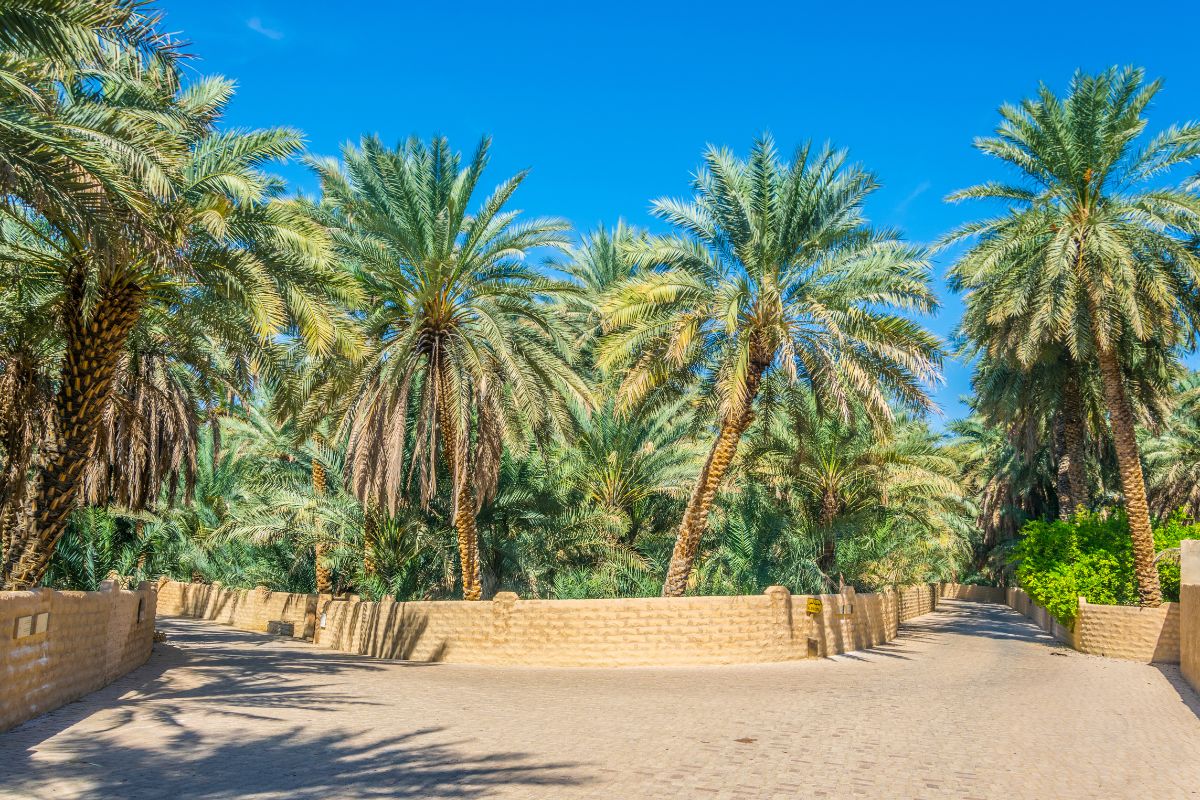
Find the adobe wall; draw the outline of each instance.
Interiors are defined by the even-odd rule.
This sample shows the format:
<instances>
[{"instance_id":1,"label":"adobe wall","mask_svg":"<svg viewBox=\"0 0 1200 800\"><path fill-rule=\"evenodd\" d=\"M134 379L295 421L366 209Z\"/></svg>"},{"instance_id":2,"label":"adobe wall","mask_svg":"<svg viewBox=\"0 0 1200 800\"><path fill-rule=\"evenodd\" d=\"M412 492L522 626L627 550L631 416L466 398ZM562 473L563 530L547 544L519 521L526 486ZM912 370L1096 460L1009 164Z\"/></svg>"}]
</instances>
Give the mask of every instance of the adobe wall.
<instances>
[{"instance_id":1,"label":"adobe wall","mask_svg":"<svg viewBox=\"0 0 1200 800\"><path fill-rule=\"evenodd\" d=\"M1200 540L1184 540L1181 544L1181 585L1179 609L1180 645L1180 662L1182 674L1195 690L1200 691Z\"/></svg>"},{"instance_id":2,"label":"adobe wall","mask_svg":"<svg viewBox=\"0 0 1200 800\"><path fill-rule=\"evenodd\" d=\"M316 596L271 591L264 587L253 589L232 589L223 587L219 582L211 584L185 583L160 579L158 585L158 613L163 616L177 616L207 619L248 631L266 633L269 621L280 621L293 623L295 638L312 638L316 607Z\"/></svg>"},{"instance_id":3,"label":"adobe wall","mask_svg":"<svg viewBox=\"0 0 1200 800\"><path fill-rule=\"evenodd\" d=\"M1166 603L1156 608L1091 604L1080 598L1079 614L1075 626L1076 647L1082 652L1113 658L1146 662L1180 663L1180 609L1178 603Z\"/></svg>"},{"instance_id":4,"label":"adobe wall","mask_svg":"<svg viewBox=\"0 0 1200 800\"><path fill-rule=\"evenodd\" d=\"M944 583L940 587L940 596L945 599L1000 604L1007 604L1006 590L1001 587Z\"/></svg>"},{"instance_id":5,"label":"adobe wall","mask_svg":"<svg viewBox=\"0 0 1200 800\"><path fill-rule=\"evenodd\" d=\"M463 663L556 666L615 666L755 663L831 655L881 644L895 638L900 622L936 609L937 587L924 585L879 593L795 596L783 587L771 587L763 595L585 600L521 600L513 593L501 593L492 601L369 602L361 600L215 588L165 582L161 587L161 614L213 619L247 630L265 631L267 622L288 613L301 620L306 609L315 609L312 638L321 647L382 658Z\"/></svg>"},{"instance_id":6,"label":"adobe wall","mask_svg":"<svg viewBox=\"0 0 1200 800\"><path fill-rule=\"evenodd\" d=\"M106 582L101 592L58 592L47 589L18 592L0 592L0 731L4 731L28 719L54 709L102 687L147 661L152 648L155 614L155 593L151 584L142 582L137 591L120 591L114 582Z\"/></svg>"}]
</instances>

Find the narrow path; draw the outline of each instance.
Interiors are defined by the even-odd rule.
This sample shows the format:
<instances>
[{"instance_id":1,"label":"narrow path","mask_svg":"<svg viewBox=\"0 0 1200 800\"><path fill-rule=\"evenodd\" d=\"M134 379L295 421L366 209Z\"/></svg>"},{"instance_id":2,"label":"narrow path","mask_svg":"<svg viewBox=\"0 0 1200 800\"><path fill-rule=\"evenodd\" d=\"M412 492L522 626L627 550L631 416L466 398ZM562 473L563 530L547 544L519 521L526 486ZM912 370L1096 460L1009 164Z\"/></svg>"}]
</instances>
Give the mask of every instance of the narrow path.
<instances>
[{"instance_id":1,"label":"narrow path","mask_svg":"<svg viewBox=\"0 0 1200 800\"><path fill-rule=\"evenodd\" d=\"M942 610L907 624L900 638L887 646L826 660L740 667L590 670L418 665L354 657L193 621L159 620L169 637L146 666L102 691L0 736L0 798L279 798L662 798L1067 798L1200 797L1200 701L1175 670L1090 657L1065 649L1004 607L946 602Z\"/></svg>"}]
</instances>

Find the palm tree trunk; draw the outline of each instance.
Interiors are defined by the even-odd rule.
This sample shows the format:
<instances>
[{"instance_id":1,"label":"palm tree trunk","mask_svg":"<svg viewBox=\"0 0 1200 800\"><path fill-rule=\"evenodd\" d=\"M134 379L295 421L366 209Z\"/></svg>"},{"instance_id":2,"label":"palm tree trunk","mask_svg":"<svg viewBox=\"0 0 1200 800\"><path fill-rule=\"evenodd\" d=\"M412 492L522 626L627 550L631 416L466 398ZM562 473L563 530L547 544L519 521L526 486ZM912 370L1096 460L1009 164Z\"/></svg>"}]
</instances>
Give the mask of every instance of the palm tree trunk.
<instances>
[{"instance_id":1,"label":"palm tree trunk","mask_svg":"<svg viewBox=\"0 0 1200 800\"><path fill-rule=\"evenodd\" d=\"M373 503L368 503L364 509L363 550L363 574L368 577L376 575L378 571L376 556L376 550L378 535L379 511Z\"/></svg>"},{"instance_id":2,"label":"palm tree trunk","mask_svg":"<svg viewBox=\"0 0 1200 800\"><path fill-rule=\"evenodd\" d=\"M770 358L753 360L746 381L746 391L742 404L723 419L717 438L702 469L681 523L662 592L663 597L680 597L685 593L701 538L707 527L707 522L718 488L735 455L741 438L754 418L753 403L758 391L762 376L770 362Z\"/></svg>"},{"instance_id":3,"label":"palm tree trunk","mask_svg":"<svg viewBox=\"0 0 1200 800\"><path fill-rule=\"evenodd\" d=\"M31 589L40 583L83 487L83 477L111 395L113 381L127 338L139 319L143 293L134 284L123 282L103 288L91 315L85 316L83 308L83 283L81 275L72 281L63 317L65 345L61 384L55 399L56 435L45 459L37 471L27 530L6 531L3 537L10 545L0 569L0 586L7 590Z\"/></svg>"},{"instance_id":4,"label":"palm tree trunk","mask_svg":"<svg viewBox=\"0 0 1200 800\"><path fill-rule=\"evenodd\" d=\"M314 532L316 541L314 549L315 561L315 586L317 594L331 594L333 589L332 572L327 563L327 544L323 539L323 533L319 513L314 521ZM318 454L313 457L311 464L311 475L313 494L319 500L325 496L327 489L327 474ZM314 443L319 450L322 441L319 437L314 437Z\"/></svg>"},{"instance_id":5,"label":"palm tree trunk","mask_svg":"<svg viewBox=\"0 0 1200 800\"><path fill-rule=\"evenodd\" d=\"M818 568L826 575L832 575L837 565L837 544L833 525L838 509L838 500L835 494L830 490L826 490L823 496L819 522L820 527L823 533L823 541L822 552L818 560Z\"/></svg>"},{"instance_id":6,"label":"palm tree trunk","mask_svg":"<svg viewBox=\"0 0 1200 800\"><path fill-rule=\"evenodd\" d=\"M1133 548L1134 566L1140 605L1154 607L1161 605L1161 593L1157 568L1154 562L1155 552L1139 449L1135 433L1133 413L1116 353L1113 349L1105 349L1098 352L1103 387L1110 418Z\"/></svg>"},{"instance_id":7,"label":"palm tree trunk","mask_svg":"<svg viewBox=\"0 0 1200 800\"><path fill-rule=\"evenodd\" d=\"M1086 427L1083 415L1082 400L1076 379L1071 374L1064 385L1059 413L1056 418L1056 438L1059 452L1058 471L1058 483L1060 518L1067 519L1082 505L1087 505L1089 498L1086 470ZM1076 367L1072 361L1067 368L1072 370Z\"/></svg>"},{"instance_id":8,"label":"palm tree trunk","mask_svg":"<svg viewBox=\"0 0 1200 800\"><path fill-rule=\"evenodd\" d=\"M450 402L450 383L444 369L438 369L438 417L445 455L452 474L453 504L453 523L456 530L462 575L463 600L480 600L482 595L481 569L475 515L475 504L473 488L468 470L466 441L460 441L458 425Z\"/></svg>"}]
</instances>

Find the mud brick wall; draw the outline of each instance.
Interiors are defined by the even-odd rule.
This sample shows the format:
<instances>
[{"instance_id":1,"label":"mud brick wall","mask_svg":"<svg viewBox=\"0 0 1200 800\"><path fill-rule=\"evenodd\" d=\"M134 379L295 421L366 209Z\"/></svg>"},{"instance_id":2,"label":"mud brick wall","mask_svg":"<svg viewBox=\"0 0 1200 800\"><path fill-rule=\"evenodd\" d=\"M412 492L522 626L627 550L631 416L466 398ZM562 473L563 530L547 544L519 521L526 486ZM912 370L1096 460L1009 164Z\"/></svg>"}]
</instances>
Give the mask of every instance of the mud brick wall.
<instances>
[{"instance_id":1,"label":"mud brick wall","mask_svg":"<svg viewBox=\"0 0 1200 800\"><path fill-rule=\"evenodd\" d=\"M136 591L121 591L114 582L106 582L101 592L58 592L47 589L19 592L0 592L0 731L6 730L28 719L54 709L106 685L147 661L152 649L155 614L155 592L152 584L142 583Z\"/></svg>"},{"instance_id":2,"label":"mud brick wall","mask_svg":"<svg viewBox=\"0 0 1200 800\"><path fill-rule=\"evenodd\" d=\"M763 595L743 596L582 600L521 600L513 593L501 593L492 601L373 602L313 595L297 595L167 582L160 584L160 614L213 620L262 633L271 619L295 621L297 638L309 627L316 645L379 658L467 663L560 666L614 666L755 663L831 655L878 645L895 638L900 622L936 608L936 586L923 585L878 593L822 595L811 598L820 602L810 607L810 596L794 596L784 587L771 587Z\"/></svg>"},{"instance_id":3,"label":"mud brick wall","mask_svg":"<svg viewBox=\"0 0 1200 800\"><path fill-rule=\"evenodd\" d=\"M266 633L269 621L292 622L295 638L311 638L315 622L316 596L272 591L264 587L253 589L233 589L224 587L219 583L208 584L184 583L160 579L158 587L158 612L164 616L189 617L214 621L248 631Z\"/></svg>"},{"instance_id":4,"label":"mud brick wall","mask_svg":"<svg viewBox=\"0 0 1200 800\"><path fill-rule=\"evenodd\" d=\"M1076 647L1082 652L1107 657L1146 662L1180 663L1180 609L1178 603L1166 603L1157 608L1089 604L1081 597L1078 617L1075 626Z\"/></svg>"},{"instance_id":5,"label":"mud brick wall","mask_svg":"<svg viewBox=\"0 0 1200 800\"><path fill-rule=\"evenodd\" d=\"M1195 690L1200 691L1200 541L1184 540L1181 544L1181 574L1180 611L1179 621L1180 627L1180 657L1181 671Z\"/></svg>"}]
</instances>

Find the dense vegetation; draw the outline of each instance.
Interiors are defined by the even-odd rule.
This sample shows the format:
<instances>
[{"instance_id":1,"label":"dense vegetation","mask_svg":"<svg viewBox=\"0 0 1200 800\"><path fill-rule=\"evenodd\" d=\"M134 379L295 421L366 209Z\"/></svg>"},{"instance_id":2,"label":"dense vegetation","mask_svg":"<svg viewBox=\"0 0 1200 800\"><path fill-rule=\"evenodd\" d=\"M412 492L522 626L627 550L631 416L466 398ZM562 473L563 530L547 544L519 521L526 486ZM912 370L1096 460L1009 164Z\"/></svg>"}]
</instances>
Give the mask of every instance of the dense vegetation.
<instances>
[{"instance_id":1,"label":"dense vegetation","mask_svg":"<svg viewBox=\"0 0 1200 800\"><path fill-rule=\"evenodd\" d=\"M840 150L802 145L786 156L765 136L744 157L710 147L688 197L654 202L661 235L621 224L579 235L562 219L530 218L512 206L525 175L491 177L488 139L465 157L443 138L389 146L370 136L333 159L304 153L299 131L227 129L220 123L233 88L224 78L182 79L182 52L147 5L129 0L0 1L0 536L0 583L5 589L49 585L93 588L111 572L291 589L476 599L504 589L541 597L757 592L776 582L798 591L1007 576L1016 555L1017 577L1055 608L1075 593L1154 606L1170 588L1154 553L1190 532L1180 514L1197 514L1197 382L1181 368L1200 308L1200 193L1189 165L1200 155L1200 128L1188 123L1148 136L1144 111L1159 87L1134 69L1075 76L1065 98L1042 86L1034 99L1002 108L999 128L976 145L1014 170L1013 182L989 181L950 198L991 200L993 215L949 233L939 245L957 256L949 276L968 308L954 343L942 343L921 322L936 310L930 251L870 222L863 210L879 179ZM975 364L973 415L937 430L928 391L951 354ZM290 196L269 165L301 157L321 182L318 199Z\"/></svg>"}]
</instances>

